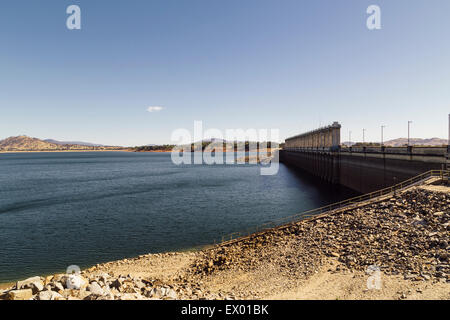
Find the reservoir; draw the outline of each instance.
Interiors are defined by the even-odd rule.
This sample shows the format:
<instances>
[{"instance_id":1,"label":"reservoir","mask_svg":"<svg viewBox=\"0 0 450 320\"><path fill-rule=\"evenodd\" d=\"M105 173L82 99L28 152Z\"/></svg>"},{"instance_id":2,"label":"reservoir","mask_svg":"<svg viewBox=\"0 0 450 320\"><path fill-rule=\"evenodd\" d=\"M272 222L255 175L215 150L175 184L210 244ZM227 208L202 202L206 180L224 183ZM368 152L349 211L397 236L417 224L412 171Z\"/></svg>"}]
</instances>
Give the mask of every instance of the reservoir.
<instances>
[{"instance_id":1,"label":"reservoir","mask_svg":"<svg viewBox=\"0 0 450 320\"><path fill-rule=\"evenodd\" d=\"M63 272L70 265L86 267L103 262L132 257L142 254L188 249L212 243L226 234L247 229L275 219L292 215L353 196L351 191L320 182L313 178L300 174L281 164L277 175L261 177L259 165L173 165L169 153L94 152L63 152L59 153L14 153L0 154L0 283L12 281L32 276Z\"/></svg>"}]
</instances>

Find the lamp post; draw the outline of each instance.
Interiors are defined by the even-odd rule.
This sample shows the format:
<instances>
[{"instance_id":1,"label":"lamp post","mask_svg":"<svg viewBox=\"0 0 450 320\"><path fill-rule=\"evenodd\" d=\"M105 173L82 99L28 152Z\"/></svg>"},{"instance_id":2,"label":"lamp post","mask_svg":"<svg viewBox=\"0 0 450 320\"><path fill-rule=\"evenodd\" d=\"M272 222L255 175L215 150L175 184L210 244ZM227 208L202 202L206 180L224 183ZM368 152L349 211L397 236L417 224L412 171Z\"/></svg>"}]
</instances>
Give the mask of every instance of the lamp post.
<instances>
[{"instance_id":1,"label":"lamp post","mask_svg":"<svg viewBox=\"0 0 450 320\"><path fill-rule=\"evenodd\" d=\"M447 145L446 162L446 170L449 170L450 168L450 113L448 116L448 138ZM449 183L449 178L447 178L447 186Z\"/></svg>"},{"instance_id":2,"label":"lamp post","mask_svg":"<svg viewBox=\"0 0 450 320\"><path fill-rule=\"evenodd\" d=\"M408 148L410 145L410 125L412 122L413 121L408 121Z\"/></svg>"},{"instance_id":3,"label":"lamp post","mask_svg":"<svg viewBox=\"0 0 450 320\"><path fill-rule=\"evenodd\" d=\"M445 170L449 170L450 168L450 112L448 115L448 132L447 149L447 158L445 164ZM449 183L449 179L447 176L447 186Z\"/></svg>"}]
</instances>

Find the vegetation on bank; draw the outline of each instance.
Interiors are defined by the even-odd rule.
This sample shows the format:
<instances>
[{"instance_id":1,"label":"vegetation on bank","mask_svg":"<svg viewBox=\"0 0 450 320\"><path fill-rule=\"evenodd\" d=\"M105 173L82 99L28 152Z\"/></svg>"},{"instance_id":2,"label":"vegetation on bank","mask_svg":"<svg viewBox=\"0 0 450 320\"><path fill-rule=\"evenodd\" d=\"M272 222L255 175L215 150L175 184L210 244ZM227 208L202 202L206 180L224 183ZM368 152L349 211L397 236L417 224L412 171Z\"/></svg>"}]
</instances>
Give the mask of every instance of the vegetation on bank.
<instances>
[{"instance_id":1,"label":"vegetation on bank","mask_svg":"<svg viewBox=\"0 0 450 320\"><path fill-rule=\"evenodd\" d=\"M267 149L278 148L279 144L275 142L248 142L250 141L242 142L207 142L203 141L201 144L202 151L209 150L218 150L222 149L224 151L241 151L245 150L247 152L251 150L256 151ZM166 145L158 145L140 146L132 148L132 151L139 152L170 152L177 146L175 145L164 144ZM190 147L191 153L198 149L199 143L191 143ZM185 148L189 149L189 145L185 146L178 146L181 148L185 147Z\"/></svg>"},{"instance_id":2,"label":"vegetation on bank","mask_svg":"<svg viewBox=\"0 0 450 320\"><path fill-rule=\"evenodd\" d=\"M137 152L170 152L176 146L174 145L154 145L150 146L141 146L132 148L132 151Z\"/></svg>"}]
</instances>

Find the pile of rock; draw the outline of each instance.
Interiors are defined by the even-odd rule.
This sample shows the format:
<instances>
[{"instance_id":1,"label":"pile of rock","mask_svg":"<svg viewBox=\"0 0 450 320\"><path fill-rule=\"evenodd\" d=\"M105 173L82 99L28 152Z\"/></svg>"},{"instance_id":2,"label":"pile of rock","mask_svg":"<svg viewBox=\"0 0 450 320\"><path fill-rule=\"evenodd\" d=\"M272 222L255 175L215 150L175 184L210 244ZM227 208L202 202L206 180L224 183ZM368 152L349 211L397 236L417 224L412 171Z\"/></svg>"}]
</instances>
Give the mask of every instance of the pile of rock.
<instances>
[{"instance_id":1,"label":"pile of rock","mask_svg":"<svg viewBox=\"0 0 450 320\"><path fill-rule=\"evenodd\" d=\"M403 274L406 280L429 280L450 282L450 231L450 198L448 193L434 192L417 188L395 196L389 199L339 213L297 223L285 228L280 228L205 252L201 258L192 267L192 273L199 275L209 275L215 272L235 268L243 268L249 271L264 265L275 264L280 273L294 273L308 275L315 272L326 258L334 258L340 262L338 270L365 270L370 266L377 266L386 274Z\"/></svg>"},{"instance_id":2,"label":"pile of rock","mask_svg":"<svg viewBox=\"0 0 450 320\"><path fill-rule=\"evenodd\" d=\"M53 276L44 277L33 277L22 281L18 281L14 287L4 292L1 298L11 300L153 300L158 299L171 300L178 299L178 294L172 286L164 285L151 280L147 280L133 277L129 275L125 276L113 277L107 273L99 275L86 277L86 274L78 275L65 275L61 274Z\"/></svg>"},{"instance_id":3,"label":"pile of rock","mask_svg":"<svg viewBox=\"0 0 450 320\"><path fill-rule=\"evenodd\" d=\"M175 300L179 299L188 300L210 300L214 299L227 300L232 300L236 298L235 295L218 292L214 293L201 288L201 283L190 283L184 279L176 283L167 284L157 280L144 279L127 275L120 275L116 277L106 273L96 274L89 274L84 272L79 275L67 275L61 274L45 277L33 277L22 281L18 281L15 286L3 292L0 291L0 300Z\"/></svg>"}]
</instances>

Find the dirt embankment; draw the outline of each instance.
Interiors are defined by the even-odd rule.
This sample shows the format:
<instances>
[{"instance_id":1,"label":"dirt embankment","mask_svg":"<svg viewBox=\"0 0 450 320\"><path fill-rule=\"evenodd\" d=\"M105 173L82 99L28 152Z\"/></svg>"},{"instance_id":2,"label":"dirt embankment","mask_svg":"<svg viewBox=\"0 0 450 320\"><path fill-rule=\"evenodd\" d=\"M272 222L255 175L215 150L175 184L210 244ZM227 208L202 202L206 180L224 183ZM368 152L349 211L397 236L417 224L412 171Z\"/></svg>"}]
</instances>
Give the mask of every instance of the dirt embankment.
<instances>
[{"instance_id":1,"label":"dirt embankment","mask_svg":"<svg viewBox=\"0 0 450 320\"><path fill-rule=\"evenodd\" d=\"M64 275L39 279L43 285L40 291L32 284L19 284L34 299L247 299L450 299L450 231L450 187L417 187L388 199L333 215L307 220L232 243L197 252L184 252L147 255L98 265L82 272L82 276L86 283L81 290L70 290L65 287Z\"/></svg>"}]
</instances>

